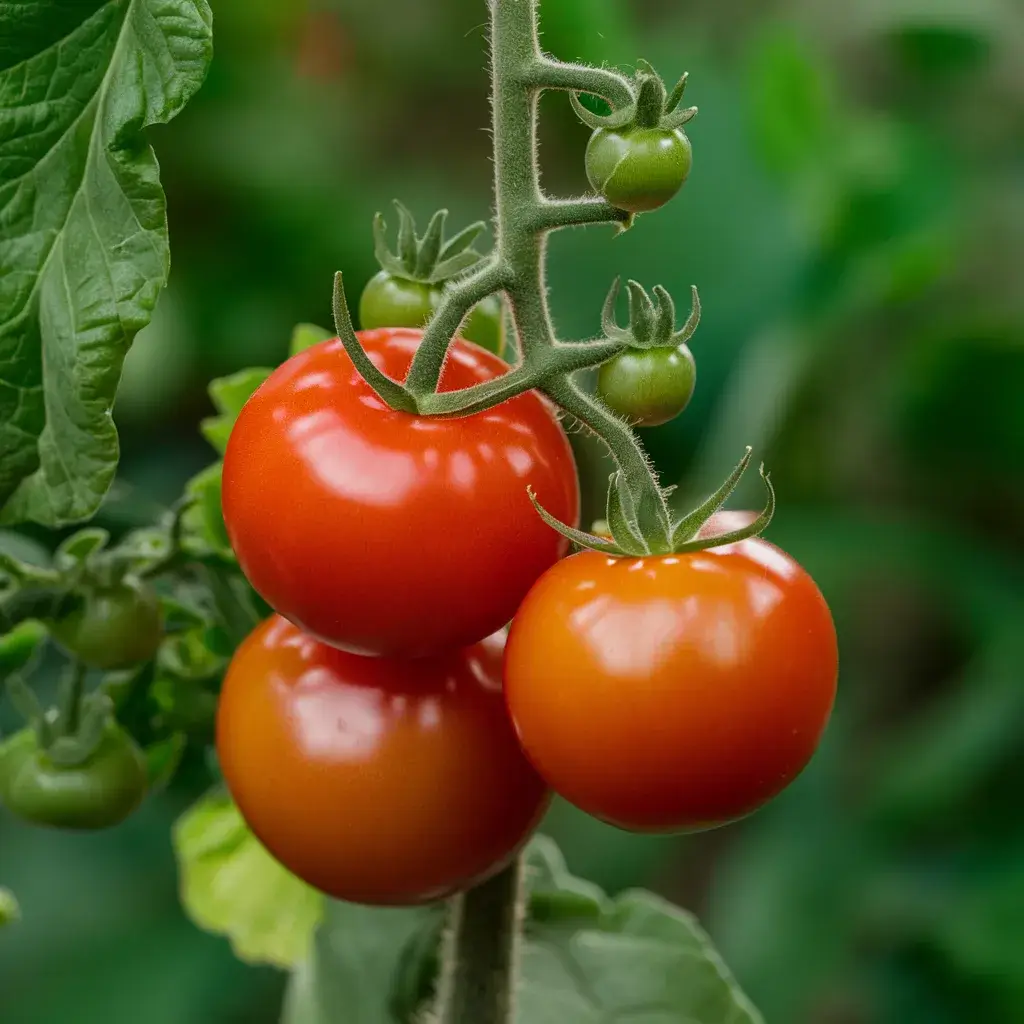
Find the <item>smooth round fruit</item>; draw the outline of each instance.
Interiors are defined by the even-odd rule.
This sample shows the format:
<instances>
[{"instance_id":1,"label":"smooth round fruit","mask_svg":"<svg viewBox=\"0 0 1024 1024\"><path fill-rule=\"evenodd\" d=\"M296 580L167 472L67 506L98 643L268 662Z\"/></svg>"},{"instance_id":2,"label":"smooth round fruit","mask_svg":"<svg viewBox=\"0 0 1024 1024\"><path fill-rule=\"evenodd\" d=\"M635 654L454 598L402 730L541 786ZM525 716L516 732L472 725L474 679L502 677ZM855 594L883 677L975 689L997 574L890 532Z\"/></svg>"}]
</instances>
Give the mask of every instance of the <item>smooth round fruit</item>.
<instances>
[{"instance_id":1,"label":"smooth round fruit","mask_svg":"<svg viewBox=\"0 0 1024 1024\"><path fill-rule=\"evenodd\" d=\"M159 597L150 585L139 579L128 577L111 587L90 590L73 610L50 625L51 634L62 647L89 667L109 671L126 668L148 661L154 656L163 638L163 622Z\"/></svg>"},{"instance_id":2,"label":"smooth round fruit","mask_svg":"<svg viewBox=\"0 0 1024 1024\"><path fill-rule=\"evenodd\" d=\"M665 204L678 192L688 176L692 165L692 146L682 129L634 128L622 130L601 128L594 132L588 144L585 159L587 174L592 187L615 207L636 213L654 210Z\"/></svg>"},{"instance_id":3,"label":"smooth round fruit","mask_svg":"<svg viewBox=\"0 0 1024 1024\"><path fill-rule=\"evenodd\" d=\"M39 744L34 729L23 729L0 745L0 799L13 814L36 824L75 830L95 830L115 825L127 818L141 803L148 789L147 767L144 755L135 743L120 727L111 722L96 752L83 765L72 767L56 766Z\"/></svg>"},{"instance_id":4,"label":"smooth round fruit","mask_svg":"<svg viewBox=\"0 0 1024 1024\"><path fill-rule=\"evenodd\" d=\"M653 427L669 422L684 410L692 397L696 381L696 365L687 345L646 349L627 349L602 365L598 375L598 394L609 408L636 426Z\"/></svg>"},{"instance_id":5,"label":"smooth round fruit","mask_svg":"<svg viewBox=\"0 0 1024 1024\"><path fill-rule=\"evenodd\" d=\"M528 485L552 514L569 523L577 522L579 495L571 448L551 406L535 393L527 393L477 415L446 419L420 417L389 409L359 376L338 340L311 347L280 366L244 406L230 437L223 465L223 512L231 543L248 580L275 610L324 641L359 654L416 657L468 646L506 625L535 579L566 552L567 542L543 523L528 498ZM499 358L468 343L455 341L446 364L441 390L460 388L500 376L509 369ZM393 379L403 380L422 334L416 330L384 330L359 334L368 355Z\"/></svg>"},{"instance_id":6,"label":"smooth round fruit","mask_svg":"<svg viewBox=\"0 0 1024 1024\"><path fill-rule=\"evenodd\" d=\"M506 712L501 691L502 634L469 648L436 658L411 661L360 657L320 644L277 615L260 625L239 647L225 677L217 721L217 752L227 785L253 832L277 859L300 878L333 897L361 903L405 905L437 900L482 881L508 863L535 828L549 801L548 789L521 752Z\"/></svg>"},{"instance_id":7,"label":"smooth round fruit","mask_svg":"<svg viewBox=\"0 0 1024 1024\"><path fill-rule=\"evenodd\" d=\"M400 278L381 269L368 283L361 296L359 310L360 322L364 330L384 328L422 328L439 305L442 295L440 287ZM504 322L500 300L494 295L481 301L469 314L460 333L462 337L499 356L504 352Z\"/></svg>"},{"instance_id":8,"label":"smooth round fruit","mask_svg":"<svg viewBox=\"0 0 1024 1024\"><path fill-rule=\"evenodd\" d=\"M617 558L586 551L561 561L541 578L524 601L512 625L504 664L506 700L522 745L537 769L556 792L592 815L629 830L655 832L698 830L726 823L750 813L790 784L814 754L830 714L836 692L837 642L830 611L810 576L784 552L759 539L698 553L644 558Z\"/></svg>"},{"instance_id":9,"label":"smooth round fruit","mask_svg":"<svg viewBox=\"0 0 1024 1024\"><path fill-rule=\"evenodd\" d=\"M381 269L367 284L360 299L359 310L360 324L365 331L387 327L421 328L427 321L434 310L436 289L426 284L397 277Z\"/></svg>"}]
</instances>

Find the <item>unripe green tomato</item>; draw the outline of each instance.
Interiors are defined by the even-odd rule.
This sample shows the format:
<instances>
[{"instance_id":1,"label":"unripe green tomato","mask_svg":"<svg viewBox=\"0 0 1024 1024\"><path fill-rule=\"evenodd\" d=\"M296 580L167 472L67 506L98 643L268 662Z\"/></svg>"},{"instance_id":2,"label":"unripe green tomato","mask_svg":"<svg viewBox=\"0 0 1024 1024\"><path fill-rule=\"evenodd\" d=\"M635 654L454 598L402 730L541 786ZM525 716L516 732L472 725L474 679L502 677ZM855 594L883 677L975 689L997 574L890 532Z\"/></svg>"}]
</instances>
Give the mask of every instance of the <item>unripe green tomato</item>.
<instances>
[{"instance_id":1,"label":"unripe green tomato","mask_svg":"<svg viewBox=\"0 0 1024 1024\"><path fill-rule=\"evenodd\" d=\"M601 366L598 376L598 394L609 408L637 426L651 427L666 423L680 414L688 404L695 388L696 368L692 354L686 344L675 347L625 350Z\"/></svg>"},{"instance_id":2,"label":"unripe green tomato","mask_svg":"<svg viewBox=\"0 0 1024 1024\"><path fill-rule=\"evenodd\" d=\"M147 768L144 755L132 739L114 722L110 722L98 749L84 764L72 767L56 766L45 750L40 749L35 731L27 727L0 745L0 800L15 815L36 824L68 829L90 830L108 827L123 821L139 806L148 788Z\"/></svg>"},{"instance_id":3,"label":"unripe green tomato","mask_svg":"<svg viewBox=\"0 0 1024 1024\"><path fill-rule=\"evenodd\" d=\"M370 330L385 327L420 328L426 323L434 309L436 300L434 294L437 290L428 285L394 276L382 269L367 284L360 299L359 312L361 329Z\"/></svg>"},{"instance_id":4,"label":"unripe green tomato","mask_svg":"<svg viewBox=\"0 0 1024 1024\"><path fill-rule=\"evenodd\" d=\"M439 305L442 295L441 288L397 277L383 270L369 281L361 296L359 310L361 328L368 330L389 327L422 328ZM495 296L490 296L479 303L469 314L463 326L460 336L500 356L504 348L504 323L500 300Z\"/></svg>"},{"instance_id":5,"label":"unripe green tomato","mask_svg":"<svg viewBox=\"0 0 1024 1024\"><path fill-rule=\"evenodd\" d=\"M51 636L67 651L89 667L109 671L126 668L150 660L155 654L163 637L162 612L158 596L151 586L139 579L128 577L111 587L94 590L87 594L79 607L50 625Z\"/></svg>"},{"instance_id":6,"label":"unripe green tomato","mask_svg":"<svg viewBox=\"0 0 1024 1024\"><path fill-rule=\"evenodd\" d=\"M586 171L591 184L607 201L617 208L636 213L651 211L665 204L678 192L689 174L692 164L692 146L682 129L634 128L621 130L601 128L593 133L586 150Z\"/></svg>"}]
</instances>

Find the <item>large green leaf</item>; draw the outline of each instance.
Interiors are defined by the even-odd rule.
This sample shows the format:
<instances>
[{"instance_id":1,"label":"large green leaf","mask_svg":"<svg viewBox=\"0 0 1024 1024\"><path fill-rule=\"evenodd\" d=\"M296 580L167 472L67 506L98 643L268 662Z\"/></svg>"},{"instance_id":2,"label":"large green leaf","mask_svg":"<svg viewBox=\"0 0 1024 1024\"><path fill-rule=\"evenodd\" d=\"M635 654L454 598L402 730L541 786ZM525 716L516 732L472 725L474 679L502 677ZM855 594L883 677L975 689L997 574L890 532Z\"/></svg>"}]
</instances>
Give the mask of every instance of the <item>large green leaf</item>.
<instances>
[{"instance_id":1,"label":"large green leaf","mask_svg":"<svg viewBox=\"0 0 1024 1024\"><path fill-rule=\"evenodd\" d=\"M597 886L571 876L553 842L537 837L528 851L529 911L525 928L516 1016L518 1024L759 1024L763 1019L744 996L693 917L649 892L631 891L611 901ZM377 910L333 903L317 939L313 958L293 975L282 1024L328 1024L338 1019L350 1024L400 1024L416 1018L417 998L427 994L435 961L441 914L438 909Z\"/></svg>"},{"instance_id":2,"label":"large green leaf","mask_svg":"<svg viewBox=\"0 0 1024 1024\"><path fill-rule=\"evenodd\" d=\"M0 5L0 285L0 503L3 521L59 525L87 518L96 510L115 474L120 449L111 411L124 357L136 333L147 324L169 270L166 212L156 158L143 133L147 126L168 121L177 114L204 79L211 53L211 13L206 0L48 0L18 0Z\"/></svg>"}]
</instances>

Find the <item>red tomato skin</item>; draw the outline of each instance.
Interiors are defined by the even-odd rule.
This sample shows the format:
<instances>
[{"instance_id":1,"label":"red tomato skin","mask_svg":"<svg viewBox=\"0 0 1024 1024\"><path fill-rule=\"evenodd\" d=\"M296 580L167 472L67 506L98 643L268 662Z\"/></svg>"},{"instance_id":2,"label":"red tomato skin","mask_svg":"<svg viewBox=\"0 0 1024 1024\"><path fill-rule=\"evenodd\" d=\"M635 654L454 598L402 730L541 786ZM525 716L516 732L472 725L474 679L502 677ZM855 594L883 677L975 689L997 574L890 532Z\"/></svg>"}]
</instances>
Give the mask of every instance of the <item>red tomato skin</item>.
<instances>
[{"instance_id":1,"label":"red tomato skin","mask_svg":"<svg viewBox=\"0 0 1024 1024\"><path fill-rule=\"evenodd\" d=\"M838 666L837 638L828 606L810 576L784 552L761 540L754 539L694 554L617 559L589 551L574 555L547 571L525 599L511 627L505 662L506 700L523 748L554 791L594 816L633 832L700 831L739 819L774 797L802 771L818 746L835 700Z\"/></svg>"},{"instance_id":2,"label":"red tomato skin","mask_svg":"<svg viewBox=\"0 0 1024 1024\"><path fill-rule=\"evenodd\" d=\"M372 905L412 905L442 899L486 879L507 864L530 836L549 804L550 792L522 753L508 718L501 691L502 634L441 658L410 661L360 657L320 643L277 615L256 628L238 649L225 678L217 717L217 751L226 783L244 817L264 846L292 873L334 898Z\"/></svg>"},{"instance_id":3,"label":"red tomato skin","mask_svg":"<svg viewBox=\"0 0 1024 1024\"><path fill-rule=\"evenodd\" d=\"M566 553L568 543L539 519L528 498L528 484L552 513L570 524L579 520L579 489L571 448L550 404L533 391L485 412L454 419L420 417L389 409L360 377L337 339L314 345L281 365L246 403L231 434L224 459L222 505L229 538L247 579L275 610L325 642L358 654L418 657L467 646L506 626L534 580ZM360 340L377 367L394 379L403 380L422 335L418 330L384 329L359 333ZM440 389L457 390L502 375L509 367L495 355L459 339L452 346Z\"/></svg>"}]
</instances>

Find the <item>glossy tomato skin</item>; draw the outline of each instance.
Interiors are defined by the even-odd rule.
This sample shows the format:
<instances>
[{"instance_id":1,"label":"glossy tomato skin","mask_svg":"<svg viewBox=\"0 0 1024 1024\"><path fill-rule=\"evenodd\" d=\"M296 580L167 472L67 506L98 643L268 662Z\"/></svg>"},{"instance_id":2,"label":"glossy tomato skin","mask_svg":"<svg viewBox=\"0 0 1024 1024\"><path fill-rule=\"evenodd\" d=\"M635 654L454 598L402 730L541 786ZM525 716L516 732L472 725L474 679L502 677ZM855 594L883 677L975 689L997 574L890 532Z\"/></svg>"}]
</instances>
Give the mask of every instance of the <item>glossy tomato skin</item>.
<instances>
[{"instance_id":1,"label":"glossy tomato skin","mask_svg":"<svg viewBox=\"0 0 1024 1024\"><path fill-rule=\"evenodd\" d=\"M588 551L565 559L542 577L524 601L511 627L505 666L505 696L523 748L554 791L592 815L629 830L648 832L693 831L721 825L750 813L785 788L809 762L828 721L835 696L838 660L836 635L829 609L810 576L780 549L755 539L695 554L617 559Z\"/></svg>"},{"instance_id":2,"label":"glossy tomato skin","mask_svg":"<svg viewBox=\"0 0 1024 1024\"><path fill-rule=\"evenodd\" d=\"M423 418L389 409L359 376L338 340L315 345L284 363L245 405L229 439L223 467L223 511L230 540L247 578L274 609L320 639L357 654L422 657L475 643L508 623L534 580L564 554L568 543L539 520L526 492L529 484L549 510L565 522L577 522L580 494L570 445L550 405L535 393L527 393L488 411L457 419ZM452 390L497 377L509 369L500 359L467 342L455 341L446 366L441 389ZM373 360L392 378L403 380L422 334L411 329L362 332L359 337Z\"/></svg>"},{"instance_id":3,"label":"glossy tomato skin","mask_svg":"<svg viewBox=\"0 0 1024 1024\"><path fill-rule=\"evenodd\" d=\"M632 127L623 129L602 128L595 131L588 144L585 158L587 175L594 189L616 207L635 213L649 212L665 204L679 191L689 175L692 165L692 149L689 139L681 129L669 129Z\"/></svg>"},{"instance_id":4,"label":"glossy tomato skin","mask_svg":"<svg viewBox=\"0 0 1024 1024\"><path fill-rule=\"evenodd\" d=\"M696 382L696 367L692 354L686 344L675 347L662 347L643 350L627 349L602 365L598 373L597 392L608 407L635 426L652 427L667 423L683 412L692 397Z\"/></svg>"},{"instance_id":5,"label":"glossy tomato skin","mask_svg":"<svg viewBox=\"0 0 1024 1024\"><path fill-rule=\"evenodd\" d=\"M501 691L502 634L441 658L406 661L356 656L322 644L275 615L256 629L237 651L225 679L217 719L217 751L227 785L252 830L274 856L300 878L335 898L368 904L409 905L440 899L481 881L508 863L532 832L549 803L549 790L521 752L506 712Z\"/></svg>"}]
</instances>

